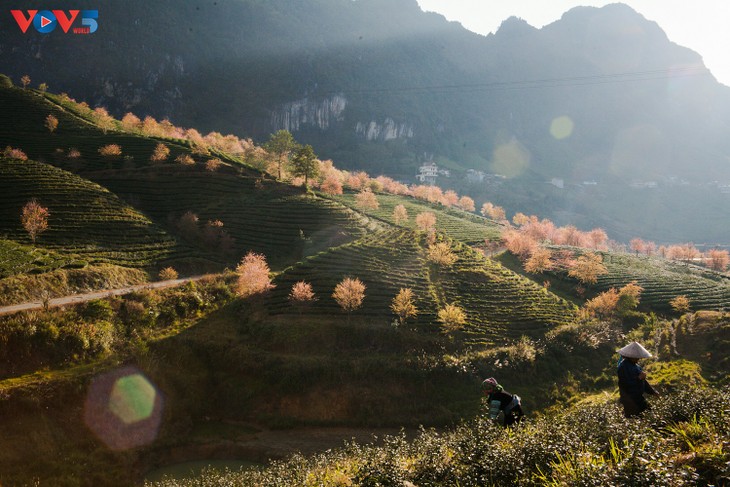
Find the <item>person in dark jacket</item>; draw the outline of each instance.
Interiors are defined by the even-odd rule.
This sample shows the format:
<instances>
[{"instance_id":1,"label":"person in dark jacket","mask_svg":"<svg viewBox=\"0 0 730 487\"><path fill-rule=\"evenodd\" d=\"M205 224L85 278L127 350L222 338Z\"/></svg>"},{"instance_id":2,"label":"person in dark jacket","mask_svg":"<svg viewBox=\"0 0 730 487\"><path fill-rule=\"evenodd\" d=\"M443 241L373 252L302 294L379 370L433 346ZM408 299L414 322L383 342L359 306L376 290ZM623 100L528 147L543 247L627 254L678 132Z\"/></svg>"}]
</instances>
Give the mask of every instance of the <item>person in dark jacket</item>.
<instances>
[{"instance_id":1,"label":"person in dark jacket","mask_svg":"<svg viewBox=\"0 0 730 487\"><path fill-rule=\"evenodd\" d=\"M623 406L625 417L637 416L649 407L644 394L656 395L657 393L646 380L646 374L638 364L638 360L644 358L650 358L651 354L638 342L633 342L618 351L621 357L617 370L620 401Z\"/></svg>"},{"instance_id":2,"label":"person in dark jacket","mask_svg":"<svg viewBox=\"0 0 730 487\"><path fill-rule=\"evenodd\" d=\"M509 393L493 378L488 378L482 382L482 389L487 396L487 400L489 407L489 413L490 419L496 420L500 412L503 412L504 419L503 424L506 427L520 421L524 415L521 405L521 399L518 395Z\"/></svg>"}]
</instances>

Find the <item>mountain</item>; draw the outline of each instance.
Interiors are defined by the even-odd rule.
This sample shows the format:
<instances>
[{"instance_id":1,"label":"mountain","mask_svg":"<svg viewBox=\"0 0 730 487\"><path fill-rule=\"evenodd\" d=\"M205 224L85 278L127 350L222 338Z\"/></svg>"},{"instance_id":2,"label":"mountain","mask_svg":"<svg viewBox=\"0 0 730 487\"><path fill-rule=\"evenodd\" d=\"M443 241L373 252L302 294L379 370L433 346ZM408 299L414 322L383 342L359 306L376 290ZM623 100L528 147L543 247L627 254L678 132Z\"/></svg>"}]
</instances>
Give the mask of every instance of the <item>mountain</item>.
<instances>
[{"instance_id":1,"label":"mountain","mask_svg":"<svg viewBox=\"0 0 730 487\"><path fill-rule=\"evenodd\" d=\"M299 141L313 144L320 157L334 159L339 166L411 179L419 164L432 158L453 172L438 184L469 192L477 199L490 199L512 211L529 211L566 223L604 226L619 241L638 236L665 241L730 242L730 234L707 223L725 217L721 187L730 182L730 143L724 135L730 122L730 89L718 83L705 68L699 54L670 42L660 27L623 4L574 8L553 24L537 30L517 18L507 19L494 35L479 36L437 14L421 12L416 0L233 0L177 2L113 2L99 10L98 31L86 36L61 33L40 34L32 27L23 35L8 12L0 13L12 27L0 31L0 61L17 84L21 74L95 105L103 105L118 117L127 111L173 120L176 124L249 136L261 142L274 130L288 128ZM505 175L507 184L496 187L470 184L463 178L466 168ZM610 217L601 213L608 204L637 199L639 207L656 208L652 217L633 214L637 203L618 205ZM633 196L635 188L661 186L665 190ZM584 182L598 182L598 192L586 192ZM692 221L697 212L711 211L700 224ZM563 180L560 193L543 183ZM99 8L93 2L79 1L79 8ZM33 0L23 8L43 8L43 3Z\"/></svg>"}]
</instances>

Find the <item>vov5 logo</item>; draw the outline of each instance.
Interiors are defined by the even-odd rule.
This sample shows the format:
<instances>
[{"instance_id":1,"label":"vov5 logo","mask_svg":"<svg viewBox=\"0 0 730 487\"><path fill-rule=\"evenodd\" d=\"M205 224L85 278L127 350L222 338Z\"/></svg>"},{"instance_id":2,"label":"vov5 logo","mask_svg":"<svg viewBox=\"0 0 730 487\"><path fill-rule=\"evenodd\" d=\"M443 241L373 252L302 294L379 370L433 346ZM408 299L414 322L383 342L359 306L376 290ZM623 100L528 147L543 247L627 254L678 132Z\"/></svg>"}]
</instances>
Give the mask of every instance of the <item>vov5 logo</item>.
<instances>
[{"instance_id":1,"label":"vov5 logo","mask_svg":"<svg viewBox=\"0 0 730 487\"><path fill-rule=\"evenodd\" d=\"M55 30L57 26L60 26L64 33L71 32L75 34L91 34L97 31L98 25L97 21L98 17L98 10L69 10L68 12L61 10L27 10L27 15L20 10L11 10L11 13L23 33L26 33L31 23L39 33L47 34ZM71 27L77 19L80 19L80 26Z\"/></svg>"}]
</instances>

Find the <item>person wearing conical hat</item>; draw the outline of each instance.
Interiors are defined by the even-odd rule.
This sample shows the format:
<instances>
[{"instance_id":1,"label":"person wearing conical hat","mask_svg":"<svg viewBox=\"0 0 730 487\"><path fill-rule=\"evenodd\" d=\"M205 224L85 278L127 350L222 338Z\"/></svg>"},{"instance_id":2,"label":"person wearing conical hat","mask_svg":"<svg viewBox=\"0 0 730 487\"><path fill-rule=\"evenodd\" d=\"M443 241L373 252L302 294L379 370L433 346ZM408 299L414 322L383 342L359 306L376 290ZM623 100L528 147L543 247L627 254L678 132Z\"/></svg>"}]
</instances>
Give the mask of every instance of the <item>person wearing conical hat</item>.
<instances>
[{"instance_id":1,"label":"person wearing conical hat","mask_svg":"<svg viewBox=\"0 0 730 487\"><path fill-rule=\"evenodd\" d=\"M496 420L499 415L500 411L503 412L503 425L506 427L520 421L524 415L521 405L521 399L518 395L509 393L492 377L482 381L482 389L487 397L487 402L489 406L489 415L491 420Z\"/></svg>"},{"instance_id":2,"label":"person wearing conical hat","mask_svg":"<svg viewBox=\"0 0 730 487\"><path fill-rule=\"evenodd\" d=\"M648 394L657 395L656 391L652 387L646 380L646 374L638 364L638 360L644 358L649 358L652 356L642 345L637 342L633 342L618 350L621 357L617 370L620 401L623 406L625 417L637 416L649 407L649 406L643 394Z\"/></svg>"}]
</instances>

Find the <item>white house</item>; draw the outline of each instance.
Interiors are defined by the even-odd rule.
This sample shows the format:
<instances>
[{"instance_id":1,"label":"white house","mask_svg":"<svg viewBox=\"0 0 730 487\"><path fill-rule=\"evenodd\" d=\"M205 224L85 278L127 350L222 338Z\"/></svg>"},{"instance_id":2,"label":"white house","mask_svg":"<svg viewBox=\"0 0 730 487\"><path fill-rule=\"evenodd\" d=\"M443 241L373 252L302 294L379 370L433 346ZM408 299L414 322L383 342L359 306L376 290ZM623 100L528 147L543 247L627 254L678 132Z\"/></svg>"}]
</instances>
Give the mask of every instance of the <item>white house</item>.
<instances>
[{"instance_id":1,"label":"white house","mask_svg":"<svg viewBox=\"0 0 730 487\"><path fill-rule=\"evenodd\" d=\"M437 177L439 173L438 166L432 162L428 162L419 167L419 174L416 175L416 179L422 183L432 185L434 185Z\"/></svg>"}]
</instances>

